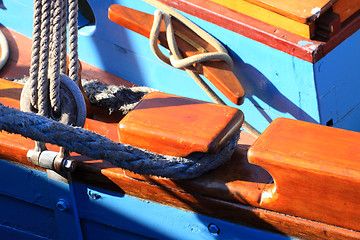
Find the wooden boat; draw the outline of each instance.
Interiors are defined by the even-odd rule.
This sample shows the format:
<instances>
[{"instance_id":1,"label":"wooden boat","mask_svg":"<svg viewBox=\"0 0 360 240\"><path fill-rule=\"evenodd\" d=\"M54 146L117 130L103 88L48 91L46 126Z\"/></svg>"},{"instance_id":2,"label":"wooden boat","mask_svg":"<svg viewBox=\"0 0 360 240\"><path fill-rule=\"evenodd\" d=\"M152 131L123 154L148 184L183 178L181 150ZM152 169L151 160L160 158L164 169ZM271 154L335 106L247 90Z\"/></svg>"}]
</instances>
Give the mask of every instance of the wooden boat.
<instances>
[{"instance_id":1,"label":"wooden boat","mask_svg":"<svg viewBox=\"0 0 360 240\"><path fill-rule=\"evenodd\" d=\"M152 115L166 119L166 115L194 109L196 118L206 113L208 121L196 122L195 128L186 129L191 121L184 118L172 118L168 125L156 119L146 125L149 115L128 114L124 119L118 114L108 116L106 112L94 106L90 108L91 117L86 119L85 127L115 142L120 141L162 153L182 156L190 153L183 142L173 138L183 133L192 146L191 151L217 151L211 129L224 124L215 134L223 137L242 121L241 109L247 121L262 133L258 140L243 130L235 151L230 160L216 169L190 180L178 180L138 174L115 166L106 161L72 154L79 166L66 180L53 171L36 166L27 160L27 152L35 146L33 140L4 132L0 134L1 177L0 198L2 205L0 230L6 239L90 239L102 237L106 239L122 238L137 239L147 238L166 239L283 239L290 238L321 239L360 239L358 189L360 182L360 150L357 143L360 136L358 83L359 71L356 67L359 49L359 4L354 1L339 0L297 1L296 5L289 6L286 1L254 0L231 1L183 0L161 1L184 13L190 19L224 43L234 61L234 69L230 73L226 66L214 67L210 61L197 68L220 91L215 90L230 107L212 105L187 98L210 101L207 95L181 70L171 68L161 63L150 52L146 38L139 34L147 35L149 20L138 22L142 19L151 19L155 8L140 0L126 0L100 1L80 1L79 48L83 78L96 79L108 84L145 85L186 98L160 93L150 96L138 105L138 109L153 110ZM31 54L32 4L26 0L16 1L4 1L0 16L1 29L5 34L10 47L10 58L0 73L1 78L21 78L28 74ZM18 108L22 85L4 80L0 80L0 102L5 105ZM160 132L148 134L146 127L156 125ZM187 41L179 45L183 55L187 54ZM174 126L182 126L185 130L170 134ZM175 102L157 102L153 99L170 98ZM233 114L227 120L218 110ZM130 138L121 140L129 128ZM53 152L59 149L55 146L48 146ZM239 80L234 89L233 80ZM192 144L197 138L201 144Z\"/></svg>"}]
</instances>

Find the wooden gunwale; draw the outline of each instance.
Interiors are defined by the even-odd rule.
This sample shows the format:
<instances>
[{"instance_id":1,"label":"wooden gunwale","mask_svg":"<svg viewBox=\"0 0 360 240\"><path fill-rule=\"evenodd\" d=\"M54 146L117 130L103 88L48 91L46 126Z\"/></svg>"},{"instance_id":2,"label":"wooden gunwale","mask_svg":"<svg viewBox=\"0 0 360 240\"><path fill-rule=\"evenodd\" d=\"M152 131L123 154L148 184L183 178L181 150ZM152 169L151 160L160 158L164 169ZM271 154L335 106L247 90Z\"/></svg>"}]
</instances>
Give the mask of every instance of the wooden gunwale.
<instances>
[{"instance_id":1,"label":"wooden gunwale","mask_svg":"<svg viewBox=\"0 0 360 240\"><path fill-rule=\"evenodd\" d=\"M162 2L176 9L217 25L274 48L296 57L312 63L315 63L328 54L332 50L348 37L360 28L360 12L356 13L342 24L342 29L333 37L327 42L317 41L308 39L266 23L250 17L213 2L205 0L159 0ZM309 44L303 45L299 43L309 42Z\"/></svg>"},{"instance_id":2,"label":"wooden gunwale","mask_svg":"<svg viewBox=\"0 0 360 240\"><path fill-rule=\"evenodd\" d=\"M113 166L109 163L101 160L92 160L74 155L72 156L82 162L74 176L80 181L116 191L125 191L126 194L196 212L233 222L301 238L322 239L360 239L360 232L355 231L263 209L258 207L259 196L262 192L272 186L270 177L262 168L249 164L246 158L247 150L254 140L247 136L242 136L238 148L231 161L220 168L194 180L180 181L174 181L167 179L138 175ZM26 153L29 148L33 148L35 142L17 135L0 132L0 157L33 167L26 159ZM15 47L10 56L10 60L4 70L0 72L0 77L6 77L11 78L19 75L19 72L25 73L31 56L22 51L16 55L17 46L26 46L31 44L29 39L13 32L5 32L12 35L9 45ZM86 127L115 141L117 140L117 122L106 123L87 118ZM83 75L92 78L99 78L106 83L129 83L93 67L83 63ZM19 107L18 100L22 85L9 83L8 91L0 91L1 102L14 107ZM243 172L241 173L233 166L238 166ZM52 151L57 147L51 146ZM25 41L21 45L18 41Z\"/></svg>"}]
</instances>

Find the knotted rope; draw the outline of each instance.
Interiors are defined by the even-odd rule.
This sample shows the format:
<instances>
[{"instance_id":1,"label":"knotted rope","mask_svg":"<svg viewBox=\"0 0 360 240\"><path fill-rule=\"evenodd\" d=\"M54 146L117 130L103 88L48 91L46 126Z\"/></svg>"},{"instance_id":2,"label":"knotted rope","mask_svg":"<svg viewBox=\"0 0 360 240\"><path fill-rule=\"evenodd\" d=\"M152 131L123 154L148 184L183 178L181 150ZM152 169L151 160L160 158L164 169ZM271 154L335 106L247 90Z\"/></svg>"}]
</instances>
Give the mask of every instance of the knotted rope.
<instances>
[{"instance_id":1,"label":"knotted rope","mask_svg":"<svg viewBox=\"0 0 360 240\"><path fill-rule=\"evenodd\" d=\"M212 154L208 153L193 153L186 157L176 157L157 154L141 149L132 146L114 142L102 136L82 128L74 127L57 122L48 118L30 113L25 113L13 108L6 107L0 103L0 130L4 130L10 133L16 133L34 140L59 145L71 151L97 159L104 159L119 167L133 171L137 173L179 179L195 178L205 172L215 168L222 164L229 159L235 148L240 133L235 134L230 141L227 142L223 148L216 153Z\"/></svg>"},{"instance_id":2,"label":"knotted rope","mask_svg":"<svg viewBox=\"0 0 360 240\"><path fill-rule=\"evenodd\" d=\"M105 84L100 82L96 80L83 80L82 83L84 91L88 98L90 103L101 107L108 110L109 114L113 112L119 112L123 115L125 115L135 108L135 107L139 102L147 93L152 92L157 90L151 88L145 87L140 87L136 86L128 88L124 86L110 85Z\"/></svg>"},{"instance_id":3,"label":"knotted rope","mask_svg":"<svg viewBox=\"0 0 360 240\"><path fill-rule=\"evenodd\" d=\"M225 47L216 39L208 33L188 19L181 14L170 7L156 0L142 0L161 10L155 10L153 25L150 34L150 47L154 54L163 62L176 68L183 69L187 72L214 102L219 104L226 105L226 104L208 85L196 72L191 69L192 65L198 63L214 60L220 60L224 61L229 65L230 69L233 67L233 62ZM200 37L205 40L219 52L203 53L185 58L181 54L176 43L174 31L171 22L171 16L175 17L194 32ZM158 41L157 41L160 29L162 19L164 19L166 30L167 41L169 48L170 57L165 56L158 47ZM261 133L244 120L243 128L255 137L259 137Z\"/></svg>"}]
</instances>

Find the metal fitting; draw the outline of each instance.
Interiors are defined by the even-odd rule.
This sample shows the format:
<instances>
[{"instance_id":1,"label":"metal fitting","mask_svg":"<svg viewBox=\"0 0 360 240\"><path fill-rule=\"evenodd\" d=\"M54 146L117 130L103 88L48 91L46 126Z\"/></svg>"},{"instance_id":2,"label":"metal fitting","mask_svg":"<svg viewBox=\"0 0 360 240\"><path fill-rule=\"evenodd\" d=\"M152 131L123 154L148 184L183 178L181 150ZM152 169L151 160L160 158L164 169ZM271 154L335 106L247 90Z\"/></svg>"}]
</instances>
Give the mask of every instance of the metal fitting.
<instances>
[{"instance_id":1,"label":"metal fitting","mask_svg":"<svg viewBox=\"0 0 360 240\"><path fill-rule=\"evenodd\" d=\"M68 209L69 207L68 203L66 201L62 199L61 199L57 202L56 206L60 211L64 211Z\"/></svg>"},{"instance_id":2,"label":"metal fitting","mask_svg":"<svg viewBox=\"0 0 360 240\"><path fill-rule=\"evenodd\" d=\"M35 165L47 169L54 170L58 172L69 171L67 172L72 172L75 170L76 166L76 161L72 160L68 158L68 154L59 153L52 151L44 150L46 151L40 151L33 149L35 150L29 150L27 153L27 159Z\"/></svg>"},{"instance_id":3,"label":"metal fitting","mask_svg":"<svg viewBox=\"0 0 360 240\"><path fill-rule=\"evenodd\" d=\"M42 151L39 157L39 162L38 166L42 167L46 169L49 169L54 170L54 162L57 155L57 153L56 152L45 150L47 151Z\"/></svg>"},{"instance_id":4,"label":"metal fitting","mask_svg":"<svg viewBox=\"0 0 360 240\"><path fill-rule=\"evenodd\" d=\"M91 199L97 200L101 198L101 195L97 193L90 190L88 192L89 197L93 198Z\"/></svg>"},{"instance_id":5,"label":"metal fitting","mask_svg":"<svg viewBox=\"0 0 360 240\"><path fill-rule=\"evenodd\" d=\"M63 167L65 171L72 172L74 171L77 165L77 162L73 160L69 159L64 159L63 162Z\"/></svg>"},{"instance_id":6,"label":"metal fitting","mask_svg":"<svg viewBox=\"0 0 360 240\"><path fill-rule=\"evenodd\" d=\"M220 228L215 224L212 223L208 225L208 229L210 233L217 235L220 233Z\"/></svg>"},{"instance_id":7,"label":"metal fitting","mask_svg":"<svg viewBox=\"0 0 360 240\"><path fill-rule=\"evenodd\" d=\"M37 166L39 166L39 158L41 153L42 152L34 149L32 149L27 152L27 160Z\"/></svg>"}]
</instances>

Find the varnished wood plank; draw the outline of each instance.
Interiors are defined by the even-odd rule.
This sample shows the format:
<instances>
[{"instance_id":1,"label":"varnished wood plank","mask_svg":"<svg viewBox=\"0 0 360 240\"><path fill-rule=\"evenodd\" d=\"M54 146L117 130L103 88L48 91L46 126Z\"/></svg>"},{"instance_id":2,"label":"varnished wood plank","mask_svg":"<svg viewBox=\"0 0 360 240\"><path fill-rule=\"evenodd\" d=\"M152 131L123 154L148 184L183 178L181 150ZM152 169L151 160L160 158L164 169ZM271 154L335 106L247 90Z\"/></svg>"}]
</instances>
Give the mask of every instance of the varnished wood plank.
<instances>
[{"instance_id":1,"label":"varnished wood plank","mask_svg":"<svg viewBox=\"0 0 360 240\"><path fill-rule=\"evenodd\" d=\"M238 105L243 103L245 92L240 82L233 73L228 65L223 61L209 61L196 64L196 71L203 75L232 102ZM145 13L116 4L109 7L109 19L124 27L136 32L148 38L149 38L154 17L152 15ZM208 52L217 52L215 48L192 31L182 23L175 18L172 18L172 25L174 30L180 33L200 46ZM176 34L175 38L181 54L185 57L190 57L202 53L196 48L180 37ZM168 46L166 36L166 32L164 23L162 23L160 29L159 38L159 44L167 48Z\"/></svg>"},{"instance_id":2,"label":"varnished wood plank","mask_svg":"<svg viewBox=\"0 0 360 240\"><path fill-rule=\"evenodd\" d=\"M104 181L104 175L118 186L120 190L130 195L184 209L200 213L233 222L271 231L279 232L292 236L315 239L358 239L360 236L359 232L291 216L257 207L262 194L263 190L272 185L270 175L263 169L248 163L246 159L246 148L254 141L250 139L240 143L239 148L231 161L214 171L208 173L197 179L184 181L175 181L161 178L137 175L114 166L101 160L89 160L85 158L76 173L78 179L84 176L82 180L89 184L105 187L109 187L108 181ZM34 146L33 142L17 135L0 132L0 157L26 164L31 165L26 159L26 151ZM86 127L115 141L117 140L116 123L105 123L87 118ZM0 95L9 99L19 99L19 90L17 90ZM9 83L7 89L21 89L19 84ZM12 102L14 107L19 104ZM83 159L75 156L79 161Z\"/></svg>"},{"instance_id":3,"label":"varnished wood plank","mask_svg":"<svg viewBox=\"0 0 360 240\"><path fill-rule=\"evenodd\" d=\"M240 128L244 120L243 113L236 108L173 95L159 92L153 92L146 95L137 106L120 121L119 126L119 137L121 142L162 154L172 156L185 157L194 152L203 152L214 153L221 149L224 145Z\"/></svg>"},{"instance_id":4,"label":"varnished wood plank","mask_svg":"<svg viewBox=\"0 0 360 240\"><path fill-rule=\"evenodd\" d=\"M318 16L330 8L334 2L339 0L299 0L295 1L295 0L291 1L287 0L245 0L247 1L275 12L300 22L304 23L315 20Z\"/></svg>"},{"instance_id":5,"label":"varnished wood plank","mask_svg":"<svg viewBox=\"0 0 360 240\"><path fill-rule=\"evenodd\" d=\"M249 161L265 168L273 177L275 181L271 194L260 204L262 207L285 213L335 225L359 231L360 214L358 210L360 206L357 189L360 189L360 149L358 145L360 133L337 129L305 122L286 119L276 119L249 150ZM291 202L292 207L288 208Z\"/></svg>"},{"instance_id":6,"label":"varnished wood plank","mask_svg":"<svg viewBox=\"0 0 360 240\"><path fill-rule=\"evenodd\" d=\"M309 39L314 36L315 32L314 22L307 23L299 22L297 21L267 9L256 5L249 2L245 0L239 0L235 1L231 0L211 0L211 1L223 6L227 7L241 13L267 23L283 29Z\"/></svg>"},{"instance_id":7,"label":"varnished wood plank","mask_svg":"<svg viewBox=\"0 0 360 240\"><path fill-rule=\"evenodd\" d=\"M339 15L340 17L340 21L343 22L346 20L358 11L360 10L360 1L348 0L338 0L335 4L334 2L333 9L334 13L340 14Z\"/></svg>"},{"instance_id":8,"label":"varnished wood plank","mask_svg":"<svg viewBox=\"0 0 360 240\"><path fill-rule=\"evenodd\" d=\"M205 20L259 42L279 50L306 61L315 63L326 55L348 37L360 28L360 21L358 21L357 13L353 16L351 21L342 26L340 32L330 39L329 42L321 42L308 39L253 18L208 0L159 0L164 3L165 3L174 8ZM302 42L309 42L309 44L304 45L298 44Z\"/></svg>"}]
</instances>

